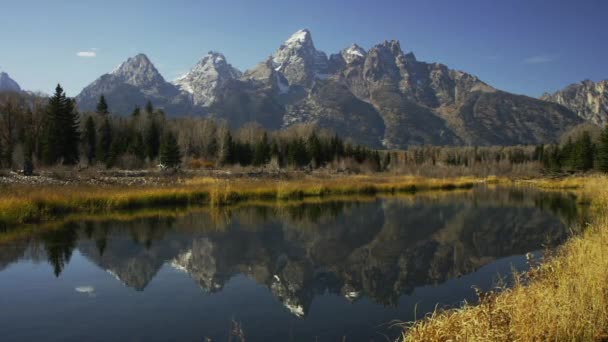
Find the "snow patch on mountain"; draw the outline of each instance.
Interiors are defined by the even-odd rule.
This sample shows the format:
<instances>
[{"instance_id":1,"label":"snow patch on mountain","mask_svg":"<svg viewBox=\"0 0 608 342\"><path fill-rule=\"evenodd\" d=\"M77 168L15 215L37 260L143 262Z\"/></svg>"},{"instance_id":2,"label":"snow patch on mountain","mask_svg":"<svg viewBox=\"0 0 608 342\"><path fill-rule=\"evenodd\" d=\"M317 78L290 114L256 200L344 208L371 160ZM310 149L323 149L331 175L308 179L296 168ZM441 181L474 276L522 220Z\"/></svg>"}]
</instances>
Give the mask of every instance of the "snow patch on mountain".
<instances>
[{"instance_id":1,"label":"snow patch on mountain","mask_svg":"<svg viewBox=\"0 0 608 342\"><path fill-rule=\"evenodd\" d=\"M225 84L229 80L240 78L242 74L240 71L228 64L224 55L218 52L211 51L206 55L187 73L176 79L173 83L183 91L191 94L193 101L195 105L209 106L215 101L218 88Z\"/></svg>"},{"instance_id":2,"label":"snow patch on mountain","mask_svg":"<svg viewBox=\"0 0 608 342\"><path fill-rule=\"evenodd\" d=\"M362 48L356 44L354 44L349 47L345 49L341 52L342 56L346 62L346 63L350 64L358 60L363 60L367 54L367 52Z\"/></svg>"}]
</instances>

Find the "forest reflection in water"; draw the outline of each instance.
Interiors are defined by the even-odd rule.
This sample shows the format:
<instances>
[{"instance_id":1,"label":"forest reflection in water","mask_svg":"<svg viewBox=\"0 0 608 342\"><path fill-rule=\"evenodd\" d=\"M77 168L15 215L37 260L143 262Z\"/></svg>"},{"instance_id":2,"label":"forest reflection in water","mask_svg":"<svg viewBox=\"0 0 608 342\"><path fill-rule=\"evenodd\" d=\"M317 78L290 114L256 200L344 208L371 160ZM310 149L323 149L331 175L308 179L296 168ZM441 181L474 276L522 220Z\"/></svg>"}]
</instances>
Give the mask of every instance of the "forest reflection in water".
<instances>
[{"instance_id":1,"label":"forest reflection in water","mask_svg":"<svg viewBox=\"0 0 608 342\"><path fill-rule=\"evenodd\" d=\"M185 273L206 293L220 293L235 277L246 277L267 290L276 300L272 310L283 310L293 317L303 318L307 316L316 297L326 298L325 294L332 294L350 303L363 299L387 308L399 308L401 296L411 295L416 288L444 283L471 273L499 259L557 245L571 235L571 229L585 218L573 195L555 192L542 192L526 188L480 188L471 191L421 194L413 196L321 201L272 205L262 203L212 210L198 210L167 215L133 215L133 219L75 220L61 226L2 242L0 246L0 280L6 268L28 262L49 264L55 277L61 278L76 251L92 265L109 273L132 291L146 291L162 268L167 267ZM436 303L444 305L456 304L465 298L458 294ZM79 292L94 291L82 286Z\"/></svg>"}]
</instances>

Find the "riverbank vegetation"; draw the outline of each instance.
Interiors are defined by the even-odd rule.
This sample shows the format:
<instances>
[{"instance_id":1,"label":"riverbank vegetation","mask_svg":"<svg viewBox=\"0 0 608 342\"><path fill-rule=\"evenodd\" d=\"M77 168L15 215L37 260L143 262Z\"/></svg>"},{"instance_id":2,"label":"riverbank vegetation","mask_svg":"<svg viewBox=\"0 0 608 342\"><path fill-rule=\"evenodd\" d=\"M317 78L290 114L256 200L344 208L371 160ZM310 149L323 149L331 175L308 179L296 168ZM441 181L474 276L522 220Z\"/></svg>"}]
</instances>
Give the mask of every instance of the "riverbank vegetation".
<instances>
[{"instance_id":1,"label":"riverbank vegetation","mask_svg":"<svg viewBox=\"0 0 608 342\"><path fill-rule=\"evenodd\" d=\"M73 99L67 97L59 85L54 95L49 98L23 93L0 93L0 168L18 170L26 174L63 165L78 170L151 170L161 168L192 170L227 170L242 168L273 170L327 170L350 173L375 173L410 174L429 177L480 176L538 177L544 174L562 175L597 170L608 172L608 129L601 134L590 134L585 131L572 133L562 144L532 146L458 147L412 146L405 150L374 150L343 139L329 131L310 125L295 124L283 129L270 131L253 122L240 127L229 127L226 122L208 117L188 117L174 118L148 103L134 109L129 116L112 115L110 103L102 96L95 112L78 113Z\"/></svg>"},{"instance_id":2,"label":"riverbank vegetation","mask_svg":"<svg viewBox=\"0 0 608 342\"><path fill-rule=\"evenodd\" d=\"M515 274L514 287L486 293L478 293L479 304L466 304L461 308L445 310L438 309L423 320L406 325L403 341L591 341L608 340L608 177L594 177L531 181L534 185L548 189L578 189L584 197L590 199L593 218L591 223L582 234L573 236L562 246L553 251L548 251L542 261L529 258L530 270L521 274Z\"/></svg>"},{"instance_id":3,"label":"riverbank vegetation","mask_svg":"<svg viewBox=\"0 0 608 342\"><path fill-rule=\"evenodd\" d=\"M234 179L198 178L177 179L173 182L163 186L99 186L82 184L41 186L37 185L19 185L5 186L3 195L0 199L0 223L5 227L16 224L39 222L58 218L73 213L102 213L117 210L128 210L166 206L199 206L203 205L218 206L251 200L272 200L281 201L314 197L323 197L339 195L370 195L386 193L412 192L430 190L445 190L469 188L481 182L495 182L496 178L484 179L470 178L435 179L407 176L341 176L324 178L314 177L287 180L238 178Z\"/></svg>"}]
</instances>

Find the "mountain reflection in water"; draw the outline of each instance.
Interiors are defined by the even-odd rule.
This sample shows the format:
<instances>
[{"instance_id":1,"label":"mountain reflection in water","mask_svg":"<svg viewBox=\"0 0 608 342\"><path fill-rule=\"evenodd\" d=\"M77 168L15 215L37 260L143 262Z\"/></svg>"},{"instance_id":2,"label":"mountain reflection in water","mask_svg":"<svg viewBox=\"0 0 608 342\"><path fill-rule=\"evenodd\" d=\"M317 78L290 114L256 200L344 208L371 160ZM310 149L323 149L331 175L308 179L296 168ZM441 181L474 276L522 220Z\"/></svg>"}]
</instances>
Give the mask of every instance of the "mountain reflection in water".
<instances>
[{"instance_id":1,"label":"mountain reflection in water","mask_svg":"<svg viewBox=\"0 0 608 342\"><path fill-rule=\"evenodd\" d=\"M547 193L517 188L495 189L479 188L472 191L349 201L326 201L275 206L261 204L215 210L192 211L169 217L155 216L123 221L119 220L70 222L56 228L14 239L0 245L0 275L13 264L49 262L56 277L61 277L75 251L134 291L145 291L163 267L169 266L187 274L202 290L211 294L221 292L234 277L243 276L266 288L294 317L306 318L316 297L332 294L342 297L344 301L355 302L364 298L389 308L399 306L401 297L422 286L440 284L476 271L500 258L523 254L561 243L570 233L569 227L577 223L581 216L574 197L560 193ZM459 297L450 302L438 304L455 304L464 299Z\"/></svg>"}]
</instances>

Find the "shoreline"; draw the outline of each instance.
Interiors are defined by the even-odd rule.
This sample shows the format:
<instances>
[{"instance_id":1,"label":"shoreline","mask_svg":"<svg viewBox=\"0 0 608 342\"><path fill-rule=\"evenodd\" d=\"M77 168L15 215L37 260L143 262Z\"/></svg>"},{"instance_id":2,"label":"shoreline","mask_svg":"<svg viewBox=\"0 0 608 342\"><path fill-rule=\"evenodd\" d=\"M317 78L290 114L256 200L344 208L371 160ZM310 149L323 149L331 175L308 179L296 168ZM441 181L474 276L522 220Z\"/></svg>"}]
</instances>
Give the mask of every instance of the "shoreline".
<instances>
[{"instance_id":1,"label":"shoreline","mask_svg":"<svg viewBox=\"0 0 608 342\"><path fill-rule=\"evenodd\" d=\"M307 177L292 180L239 178L233 179L225 179L205 177L178 179L166 184L149 186L127 186L113 185L97 186L89 184L47 185L31 185L25 184L5 185L1 188L4 194L0 199L0 228L7 229L11 226L52 221L74 214L103 214L115 211L171 207L205 206L214 207L258 200L281 202L314 198L327 198L333 196L346 196L412 193L423 191L470 189L477 184L495 184L501 181L494 177L486 178L463 177L442 179L408 176L391 176L385 175L363 176L352 176L326 177Z\"/></svg>"},{"instance_id":2,"label":"shoreline","mask_svg":"<svg viewBox=\"0 0 608 342\"><path fill-rule=\"evenodd\" d=\"M516 340L521 341L544 340L556 341L579 340L592 340L603 341L608 339L608 243L608 176L591 176L586 177L574 177L556 180L540 179L521 182L545 190L577 190L589 198L592 215L591 222L581 234L575 234L562 245L551 251L546 258L540 260L528 259L530 268L527 272L514 273L515 285L509 288L501 288L496 291L478 292L478 304L465 303L460 308L438 309L421 320L403 324L404 330L401 341L447 341L451 340L508 341Z\"/></svg>"}]
</instances>

